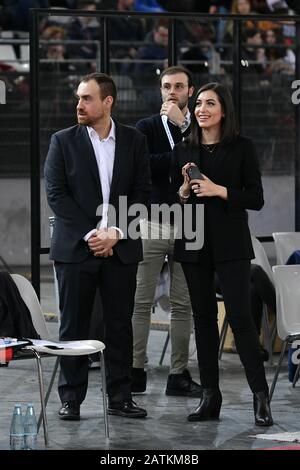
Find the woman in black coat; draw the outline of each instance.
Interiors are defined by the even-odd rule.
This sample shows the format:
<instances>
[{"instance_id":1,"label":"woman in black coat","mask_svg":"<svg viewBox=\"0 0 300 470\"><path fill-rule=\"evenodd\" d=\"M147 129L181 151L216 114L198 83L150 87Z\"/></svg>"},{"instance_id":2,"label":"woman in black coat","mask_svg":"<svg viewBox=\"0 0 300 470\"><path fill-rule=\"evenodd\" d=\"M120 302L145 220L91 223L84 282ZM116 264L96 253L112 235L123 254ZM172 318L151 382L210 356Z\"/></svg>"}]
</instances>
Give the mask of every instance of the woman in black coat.
<instances>
[{"instance_id":1,"label":"woman in black coat","mask_svg":"<svg viewBox=\"0 0 300 470\"><path fill-rule=\"evenodd\" d=\"M228 89L218 83L208 83L198 90L192 115L191 133L187 140L177 145L174 150L174 158L171 178L186 212L181 236L175 241L175 259L181 262L188 286L193 310L198 360L201 381L203 388L203 397L195 411L188 416L188 421L201 421L219 418L222 396L219 387L219 375L218 360L219 338L217 319L217 307L214 284L214 272L218 275L224 299L227 316L234 335L236 346L253 396L255 423L261 426L271 426L273 422L269 405L268 390L263 363L260 352L259 339L251 314L250 303L250 261L254 256L247 219L246 209L260 210L264 204L261 177L252 140L237 134L232 98ZM204 244L201 248L187 240L192 232L204 229ZM203 179L188 176L191 167L199 167ZM201 218L197 217L200 213L198 204L204 204L204 225Z\"/></svg>"}]
</instances>

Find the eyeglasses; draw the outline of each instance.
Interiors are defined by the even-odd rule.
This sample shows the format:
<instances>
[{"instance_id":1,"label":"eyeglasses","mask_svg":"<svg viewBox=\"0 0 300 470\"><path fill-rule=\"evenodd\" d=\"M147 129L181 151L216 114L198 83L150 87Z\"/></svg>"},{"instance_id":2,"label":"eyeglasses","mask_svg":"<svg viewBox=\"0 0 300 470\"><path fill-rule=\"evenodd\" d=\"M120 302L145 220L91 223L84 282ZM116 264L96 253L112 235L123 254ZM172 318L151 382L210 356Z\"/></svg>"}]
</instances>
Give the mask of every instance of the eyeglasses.
<instances>
[{"instance_id":1,"label":"eyeglasses","mask_svg":"<svg viewBox=\"0 0 300 470\"><path fill-rule=\"evenodd\" d=\"M184 88L189 86L188 84L178 83L177 82L174 86L175 91L182 91ZM172 87L172 85L168 83L166 83L161 86L162 91L163 90L166 91L170 91Z\"/></svg>"}]
</instances>

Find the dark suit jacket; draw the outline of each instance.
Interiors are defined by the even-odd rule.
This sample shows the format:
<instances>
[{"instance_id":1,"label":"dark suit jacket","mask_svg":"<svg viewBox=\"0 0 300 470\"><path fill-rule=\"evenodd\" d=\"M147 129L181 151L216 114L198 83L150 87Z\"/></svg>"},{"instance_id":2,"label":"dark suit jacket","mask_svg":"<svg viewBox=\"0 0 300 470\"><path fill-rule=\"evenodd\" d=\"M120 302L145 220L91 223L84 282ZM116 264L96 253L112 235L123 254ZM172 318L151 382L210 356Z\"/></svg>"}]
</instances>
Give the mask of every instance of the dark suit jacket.
<instances>
[{"instance_id":1,"label":"dark suit jacket","mask_svg":"<svg viewBox=\"0 0 300 470\"><path fill-rule=\"evenodd\" d=\"M175 195L171 193L170 181L169 180L172 157L172 150L165 130L161 118L160 114L157 114L143 119L137 122L136 128L144 134L147 139L147 143L150 153L150 163L152 184L151 193L151 204L160 204L164 203L171 204L175 201ZM175 144L182 141L183 135L179 127L174 125L168 121L168 125ZM186 135L187 131L183 134Z\"/></svg>"},{"instance_id":2,"label":"dark suit jacket","mask_svg":"<svg viewBox=\"0 0 300 470\"><path fill-rule=\"evenodd\" d=\"M98 168L92 144L85 126L77 125L70 128L57 132L52 137L45 165L45 183L48 202L55 215L55 219L50 254L50 258L56 261L69 263L80 262L86 259L88 255L87 245L83 238L90 230L96 228L99 218L96 214L98 206L102 204L102 194ZM119 196L127 196L128 207L134 203L148 204L150 189L150 178L149 159L144 136L133 128L122 125L115 121L116 127L116 147L112 181L110 191L110 203L116 210L117 219L116 224L118 227L120 214L126 221L126 214L119 212ZM114 251L122 262L126 264L139 262L142 258L142 247L140 239L124 239L115 244Z\"/></svg>"},{"instance_id":3,"label":"dark suit jacket","mask_svg":"<svg viewBox=\"0 0 300 470\"><path fill-rule=\"evenodd\" d=\"M220 147L217 162L210 178L214 183L226 187L228 192L228 200L225 201L218 197L197 198L193 194L186 204L195 204L205 203L205 237L209 239L204 242L204 249L196 251L186 249L186 242L184 238L175 242L175 257L178 261L195 262L207 262L207 252L205 248L209 245L215 261L219 262L240 259L252 259L254 256L248 224L248 215L246 209L260 210L264 204L261 177L253 143L250 139L239 135L236 140L227 145ZM172 173L172 183L177 190L183 182L181 171L182 166L189 162L193 162L198 165L201 172L200 150L184 142L175 146ZM192 224L195 229L195 221L193 217Z\"/></svg>"}]
</instances>

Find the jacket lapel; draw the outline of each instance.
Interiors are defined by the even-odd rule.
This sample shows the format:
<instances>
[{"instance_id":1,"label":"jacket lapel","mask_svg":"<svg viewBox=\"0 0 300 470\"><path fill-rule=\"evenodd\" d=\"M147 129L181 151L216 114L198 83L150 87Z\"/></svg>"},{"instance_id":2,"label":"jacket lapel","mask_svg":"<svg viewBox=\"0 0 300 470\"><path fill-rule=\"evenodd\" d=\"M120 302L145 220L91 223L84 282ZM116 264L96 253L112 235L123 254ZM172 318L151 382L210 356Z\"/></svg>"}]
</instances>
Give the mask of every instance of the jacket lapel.
<instances>
[{"instance_id":1,"label":"jacket lapel","mask_svg":"<svg viewBox=\"0 0 300 470\"><path fill-rule=\"evenodd\" d=\"M197 144L197 146L193 145L190 145L188 146L189 150L189 157L188 162L192 162L196 164L199 168L201 171L201 165L199 148Z\"/></svg>"},{"instance_id":2,"label":"jacket lapel","mask_svg":"<svg viewBox=\"0 0 300 470\"><path fill-rule=\"evenodd\" d=\"M221 173L222 175L222 168L225 162L228 155L229 147L228 145L224 145L226 146L221 146L217 149L217 153L216 154L213 158L217 157L217 164L215 165L213 165L212 177L213 179L218 177Z\"/></svg>"},{"instance_id":3,"label":"jacket lapel","mask_svg":"<svg viewBox=\"0 0 300 470\"><path fill-rule=\"evenodd\" d=\"M97 187L97 190L102 200L102 193L101 184L100 180L98 167L93 147L86 128L85 126L78 126L78 131L77 136L78 138L76 143L78 151L78 153L81 157L85 159L85 163Z\"/></svg>"},{"instance_id":4,"label":"jacket lapel","mask_svg":"<svg viewBox=\"0 0 300 470\"><path fill-rule=\"evenodd\" d=\"M114 120L116 128L116 137L115 154L113 171L112 180L110 191L110 200L112 200L118 186L118 181L121 174L126 174L126 156L129 151L127 139L124 139L122 129L118 122Z\"/></svg>"}]
</instances>

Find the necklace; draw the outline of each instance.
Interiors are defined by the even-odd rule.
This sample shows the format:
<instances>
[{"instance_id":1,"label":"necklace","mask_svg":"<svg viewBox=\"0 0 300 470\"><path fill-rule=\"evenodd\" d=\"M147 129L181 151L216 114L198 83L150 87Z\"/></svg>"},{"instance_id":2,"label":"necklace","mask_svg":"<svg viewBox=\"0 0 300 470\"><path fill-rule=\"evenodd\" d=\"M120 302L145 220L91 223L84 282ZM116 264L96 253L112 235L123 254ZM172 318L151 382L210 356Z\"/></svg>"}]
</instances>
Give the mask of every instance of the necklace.
<instances>
[{"instance_id":1,"label":"necklace","mask_svg":"<svg viewBox=\"0 0 300 470\"><path fill-rule=\"evenodd\" d=\"M218 145L218 143L216 144L205 144L201 143L201 146L207 151L211 154L215 151Z\"/></svg>"}]
</instances>

